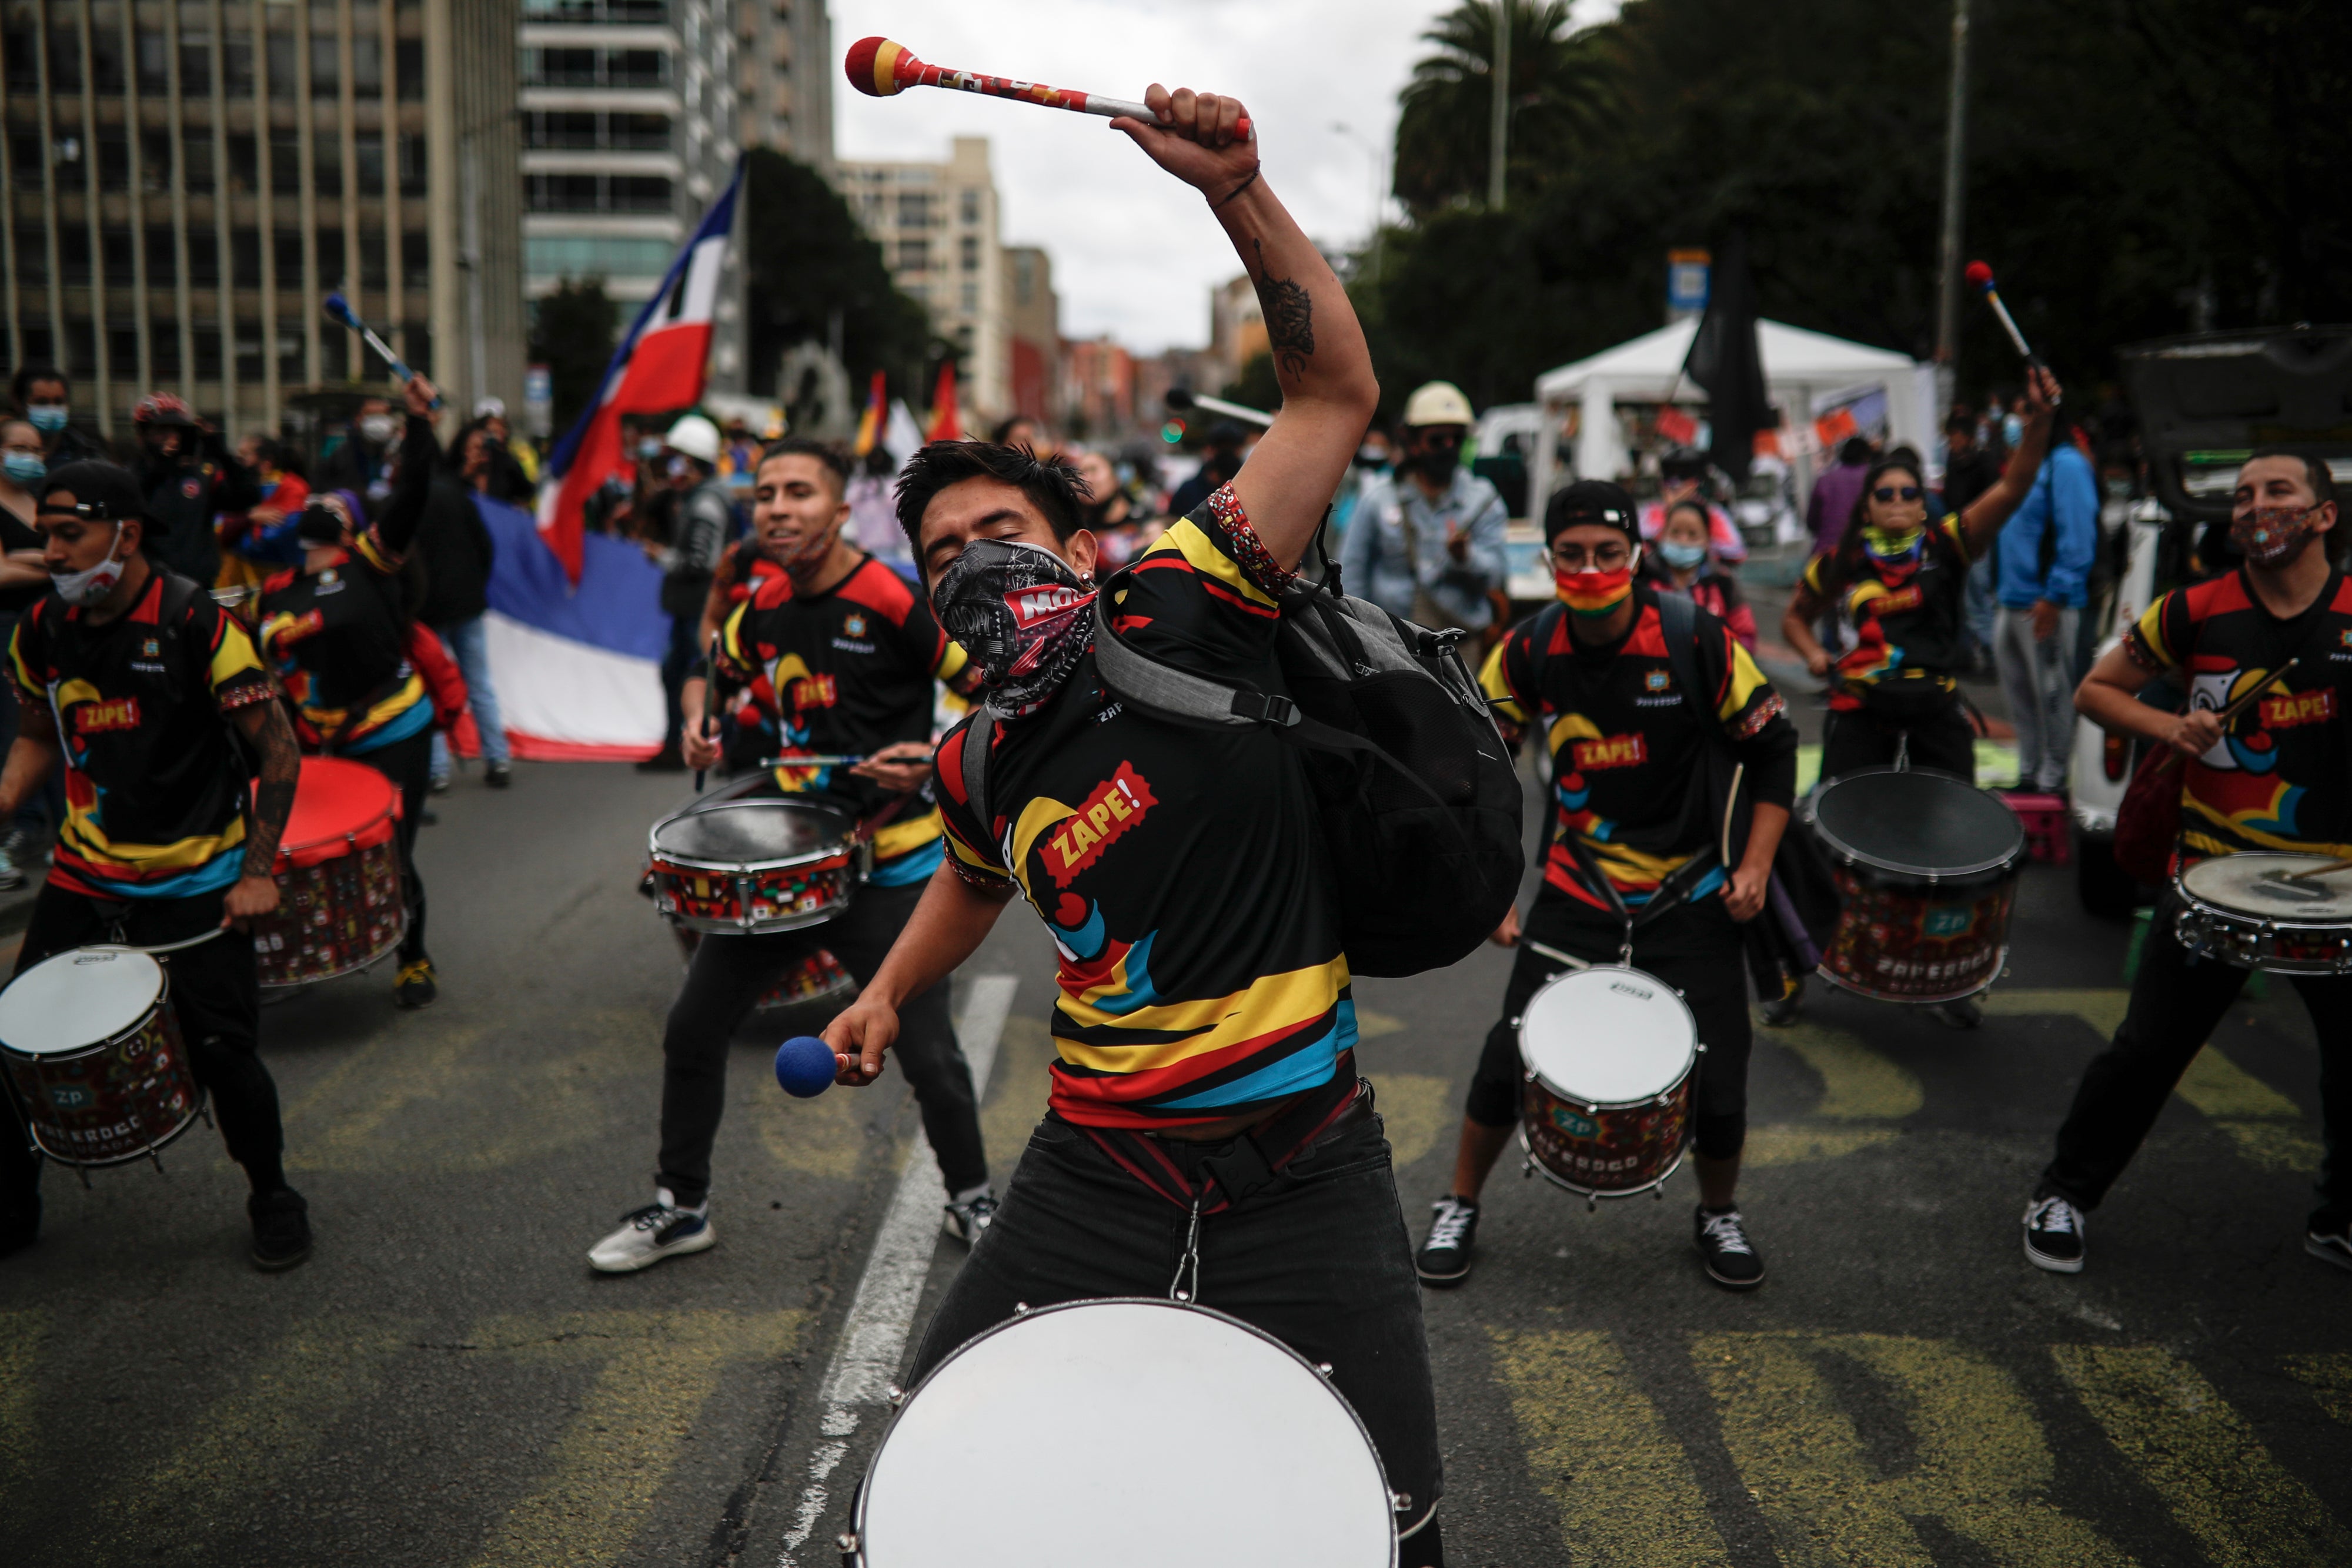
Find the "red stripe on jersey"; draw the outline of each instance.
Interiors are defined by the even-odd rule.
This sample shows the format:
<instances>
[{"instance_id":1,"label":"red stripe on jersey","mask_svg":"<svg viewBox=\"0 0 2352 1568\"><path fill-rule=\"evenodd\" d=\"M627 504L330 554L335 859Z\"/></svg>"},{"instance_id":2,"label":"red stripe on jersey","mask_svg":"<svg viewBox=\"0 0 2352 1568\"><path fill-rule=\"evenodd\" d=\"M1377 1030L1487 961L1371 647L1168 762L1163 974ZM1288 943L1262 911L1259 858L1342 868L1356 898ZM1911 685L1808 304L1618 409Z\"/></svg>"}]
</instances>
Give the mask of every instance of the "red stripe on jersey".
<instances>
[{"instance_id":1,"label":"red stripe on jersey","mask_svg":"<svg viewBox=\"0 0 2352 1568\"><path fill-rule=\"evenodd\" d=\"M894 625L903 627L914 606L914 595L905 578L877 559L870 557L835 591L841 598L879 612Z\"/></svg>"}]
</instances>

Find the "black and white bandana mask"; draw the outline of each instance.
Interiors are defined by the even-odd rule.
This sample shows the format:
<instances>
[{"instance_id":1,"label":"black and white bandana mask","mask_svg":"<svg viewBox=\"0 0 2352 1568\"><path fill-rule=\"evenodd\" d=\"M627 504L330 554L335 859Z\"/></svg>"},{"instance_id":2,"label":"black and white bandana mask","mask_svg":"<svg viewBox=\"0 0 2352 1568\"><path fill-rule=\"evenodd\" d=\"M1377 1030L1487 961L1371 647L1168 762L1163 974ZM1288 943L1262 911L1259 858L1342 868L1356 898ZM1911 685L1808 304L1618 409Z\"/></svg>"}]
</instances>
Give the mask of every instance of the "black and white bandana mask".
<instances>
[{"instance_id":1,"label":"black and white bandana mask","mask_svg":"<svg viewBox=\"0 0 2352 1568\"><path fill-rule=\"evenodd\" d=\"M1095 590L1057 556L1039 547L994 539L973 539L941 575L931 597L940 624L981 669L991 707L1009 717L1034 712L1054 695L1092 642Z\"/></svg>"}]
</instances>

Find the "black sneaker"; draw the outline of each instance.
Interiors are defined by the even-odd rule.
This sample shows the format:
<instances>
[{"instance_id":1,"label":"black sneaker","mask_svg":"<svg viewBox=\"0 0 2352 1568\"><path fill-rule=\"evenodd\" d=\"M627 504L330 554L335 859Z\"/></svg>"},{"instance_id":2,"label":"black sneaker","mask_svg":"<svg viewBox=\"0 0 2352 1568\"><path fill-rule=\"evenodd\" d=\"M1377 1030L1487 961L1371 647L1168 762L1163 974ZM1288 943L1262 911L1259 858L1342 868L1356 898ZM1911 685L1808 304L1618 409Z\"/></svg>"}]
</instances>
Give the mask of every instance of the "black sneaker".
<instances>
[{"instance_id":1,"label":"black sneaker","mask_svg":"<svg viewBox=\"0 0 2352 1568\"><path fill-rule=\"evenodd\" d=\"M265 1271L284 1271L303 1263L311 1253L312 1237L307 1218L307 1203L299 1193L288 1186L268 1193L250 1196L247 1206L254 1230L251 1259L257 1268Z\"/></svg>"},{"instance_id":2,"label":"black sneaker","mask_svg":"<svg viewBox=\"0 0 2352 1568\"><path fill-rule=\"evenodd\" d=\"M417 1009L432 1004L437 998L437 985L432 961L426 956L401 966L395 986L395 999L397 1006L404 1009Z\"/></svg>"},{"instance_id":3,"label":"black sneaker","mask_svg":"<svg viewBox=\"0 0 2352 1568\"><path fill-rule=\"evenodd\" d=\"M1723 1288L1735 1291L1753 1290L1764 1281L1764 1261L1746 1234L1743 1218L1737 1207L1712 1213L1701 1206L1695 1209L1695 1241L1709 1278Z\"/></svg>"},{"instance_id":4,"label":"black sneaker","mask_svg":"<svg viewBox=\"0 0 2352 1568\"><path fill-rule=\"evenodd\" d=\"M966 1200L950 1202L944 1206L942 1228L947 1233L969 1246L975 1243L992 1222L997 1209L996 1200L988 1193L982 1193Z\"/></svg>"},{"instance_id":5,"label":"black sneaker","mask_svg":"<svg viewBox=\"0 0 2352 1568\"><path fill-rule=\"evenodd\" d=\"M1981 1005L1973 998L1964 998L1956 1000L1932 1005L1928 1009L1930 1015L1948 1027L1958 1030L1975 1030L1980 1025L1983 1016Z\"/></svg>"},{"instance_id":6,"label":"black sneaker","mask_svg":"<svg viewBox=\"0 0 2352 1568\"><path fill-rule=\"evenodd\" d=\"M1759 1009L1762 1022L1769 1027L1784 1028L1795 1022L1800 1016L1803 996L1803 981L1801 977L1790 981L1788 991L1780 998L1761 1003Z\"/></svg>"},{"instance_id":7,"label":"black sneaker","mask_svg":"<svg viewBox=\"0 0 2352 1568\"><path fill-rule=\"evenodd\" d=\"M2085 1257L2085 1218L2083 1211L2063 1197L2046 1194L2032 1199L2023 1218L2023 1246L2028 1260L2037 1267L2049 1271L2072 1274L2083 1271Z\"/></svg>"},{"instance_id":8,"label":"black sneaker","mask_svg":"<svg viewBox=\"0 0 2352 1568\"><path fill-rule=\"evenodd\" d=\"M1436 1201L1433 1207L1433 1222L1427 1238L1414 1258L1414 1267L1421 1282L1433 1288L1454 1288L1470 1273L1479 1209L1476 1202L1450 1195Z\"/></svg>"},{"instance_id":9,"label":"black sneaker","mask_svg":"<svg viewBox=\"0 0 2352 1568\"><path fill-rule=\"evenodd\" d=\"M486 764L485 781L489 788L503 789L510 786L514 772L509 762L503 760L495 760Z\"/></svg>"},{"instance_id":10,"label":"black sneaker","mask_svg":"<svg viewBox=\"0 0 2352 1568\"><path fill-rule=\"evenodd\" d=\"M2352 1271L2352 1222L2339 1218L2331 1223L2324 1218L2314 1219L2306 1234L2305 1251L2316 1260Z\"/></svg>"}]
</instances>

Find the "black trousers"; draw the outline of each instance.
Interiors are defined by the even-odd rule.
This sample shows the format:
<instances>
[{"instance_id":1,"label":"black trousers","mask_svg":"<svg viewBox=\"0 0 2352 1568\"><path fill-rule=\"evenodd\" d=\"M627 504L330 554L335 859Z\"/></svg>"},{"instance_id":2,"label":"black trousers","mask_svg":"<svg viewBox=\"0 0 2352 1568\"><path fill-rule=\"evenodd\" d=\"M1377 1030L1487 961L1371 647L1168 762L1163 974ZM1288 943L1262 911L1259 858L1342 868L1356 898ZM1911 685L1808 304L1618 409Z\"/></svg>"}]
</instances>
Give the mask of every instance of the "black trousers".
<instances>
[{"instance_id":1,"label":"black trousers","mask_svg":"<svg viewBox=\"0 0 2352 1568\"><path fill-rule=\"evenodd\" d=\"M1410 1495L1401 1527L1429 1520L1406 1543L1404 1564L1438 1563L1434 1508L1442 1489L1442 1468L1420 1298L1385 1138L1377 1116L1329 1135L1241 1202L1201 1219L1197 1301L1276 1337L1310 1362L1331 1364L1333 1383L1363 1421L1381 1457L1391 1490ZM978 1333L1013 1316L1017 1303L1034 1307L1099 1297L1168 1298L1183 1258L1191 1214L1127 1175L1082 1131L1052 1113L1037 1124L997 1217L954 1280L919 1344L911 1377L919 1380ZM1191 1164L1227 1145L1202 1149L1167 1140L1170 1153Z\"/></svg>"},{"instance_id":2,"label":"black trousers","mask_svg":"<svg viewBox=\"0 0 2352 1568\"><path fill-rule=\"evenodd\" d=\"M415 862L415 845L421 828L430 785L432 729L428 727L415 735L376 749L347 755L347 759L367 765L383 774L401 792L403 813L396 833L407 918L406 930L397 956L403 965L425 957L425 932L426 910L425 889Z\"/></svg>"},{"instance_id":3,"label":"black trousers","mask_svg":"<svg viewBox=\"0 0 2352 1568\"><path fill-rule=\"evenodd\" d=\"M2249 971L2189 954L2174 934L2178 898L2168 894L2158 904L2144 944L2126 1017L2108 1048L2089 1064L2057 1136L2055 1156L2044 1172L2042 1187L2087 1209L2095 1207L2135 1155L2179 1081L2240 992ZM2352 977L2296 976L2294 979L2317 1035L2324 1146L2313 1228L2332 1230L2352 1218L2352 1165L2344 1160L2344 1139L2352 1130Z\"/></svg>"},{"instance_id":4,"label":"black trousers","mask_svg":"<svg viewBox=\"0 0 2352 1568\"><path fill-rule=\"evenodd\" d=\"M255 1192L269 1192L284 1186L279 1105L274 1080L257 1055L259 990L252 940L242 933L228 930L216 937L157 957L168 972L170 995L194 1079L210 1096L212 1111L229 1155L245 1168ZM221 925L224 894L181 899L101 901L50 884L38 894L16 965L16 974L60 952L85 946L120 941L141 946L163 946ZM34 1230L38 1226L40 1166L12 1091L5 1146L0 1148L0 1232Z\"/></svg>"},{"instance_id":5,"label":"black trousers","mask_svg":"<svg viewBox=\"0 0 2352 1568\"><path fill-rule=\"evenodd\" d=\"M1906 725L1898 725L1863 711L1832 710L1826 716L1820 777L1826 781L1860 769L1893 766L1903 737L1908 735L1908 765L1951 773L1973 783L1975 779L1974 727L1957 697L1945 706Z\"/></svg>"},{"instance_id":6,"label":"black trousers","mask_svg":"<svg viewBox=\"0 0 2352 1568\"><path fill-rule=\"evenodd\" d=\"M1693 1095L1694 1142L1699 1155L1729 1159L1745 1146L1748 1065L1753 1041L1742 935L1717 896L1711 894L1660 915L1635 931L1632 965L1681 991L1695 1019L1702 1045ZM1490 1128L1516 1125L1521 1114L1523 1077L1517 1034L1518 1020L1537 990L1570 967L1538 953L1522 943L1504 998L1501 1018L1491 1029L1465 1103L1467 1119ZM1622 923L1549 889L1538 894L1524 923L1523 936L1595 963L1618 963L1622 945Z\"/></svg>"},{"instance_id":7,"label":"black trousers","mask_svg":"<svg viewBox=\"0 0 2352 1568\"><path fill-rule=\"evenodd\" d=\"M901 888L860 887L844 915L823 924L781 934L738 936L707 936L698 946L667 1023L658 1182L684 1207L698 1206L709 1193L711 1152L723 1111L730 1035L763 993L794 964L820 949L830 950L862 985L869 982L914 910L923 883ZM951 1195L986 1183L988 1176L970 1069L952 1028L949 983L944 980L899 1009L900 1035L887 1055L909 1078L946 1187Z\"/></svg>"}]
</instances>

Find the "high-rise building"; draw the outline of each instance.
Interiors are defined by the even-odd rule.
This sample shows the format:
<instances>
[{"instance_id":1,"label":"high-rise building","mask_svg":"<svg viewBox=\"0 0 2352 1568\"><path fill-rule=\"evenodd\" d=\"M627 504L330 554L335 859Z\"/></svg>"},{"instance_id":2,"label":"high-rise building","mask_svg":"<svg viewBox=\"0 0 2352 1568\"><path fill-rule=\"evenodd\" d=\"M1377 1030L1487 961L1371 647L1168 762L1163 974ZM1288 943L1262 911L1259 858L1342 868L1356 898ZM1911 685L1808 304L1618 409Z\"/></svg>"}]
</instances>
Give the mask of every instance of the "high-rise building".
<instances>
[{"instance_id":1,"label":"high-rise building","mask_svg":"<svg viewBox=\"0 0 2352 1568\"><path fill-rule=\"evenodd\" d=\"M929 308L934 329L962 350L960 376L966 408L980 421L1000 418L1013 409L998 212L987 138L957 137L948 162L841 162L835 166L839 186L868 233L879 243L898 287Z\"/></svg>"},{"instance_id":2,"label":"high-rise building","mask_svg":"<svg viewBox=\"0 0 2352 1568\"><path fill-rule=\"evenodd\" d=\"M833 89L839 69L832 53L830 18L824 0L737 0L740 72L739 77L740 139L745 146L770 146L829 174L833 161Z\"/></svg>"},{"instance_id":3,"label":"high-rise building","mask_svg":"<svg viewBox=\"0 0 2352 1568\"><path fill-rule=\"evenodd\" d=\"M1004 249L1002 272L1008 296L1005 307L1010 402L1008 411L1051 422L1057 421L1062 357L1058 300L1053 287L1051 256L1040 247L1014 246Z\"/></svg>"},{"instance_id":4,"label":"high-rise building","mask_svg":"<svg viewBox=\"0 0 2352 1568\"><path fill-rule=\"evenodd\" d=\"M520 0L520 117L523 131L525 290L533 299L552 291L563 278L598 277L626 315L652 296L672 257L733 174L740 150L736 0ZM742 371L740 258L732 255L713 328L712 384L738 390Z\"/></svg>"},{"instance_id":5,"label":"high-rise building","mask_svg":"<svg viewBox=\"0 0 2352 1568\"><path fill-rule=\"evenodd\" d=\"M487 392L520 406L522 372L519 147L512 113L516 0L0 0L0 47L7 177L0 182L0 302L12 363L58 363L101 434L126 434L131 403L149 391L174 391L230 430L303 424L321 395L383 382L360 340L323 319L320 299L335 288L462 406Z\"/></svg>"}]
</instances>

